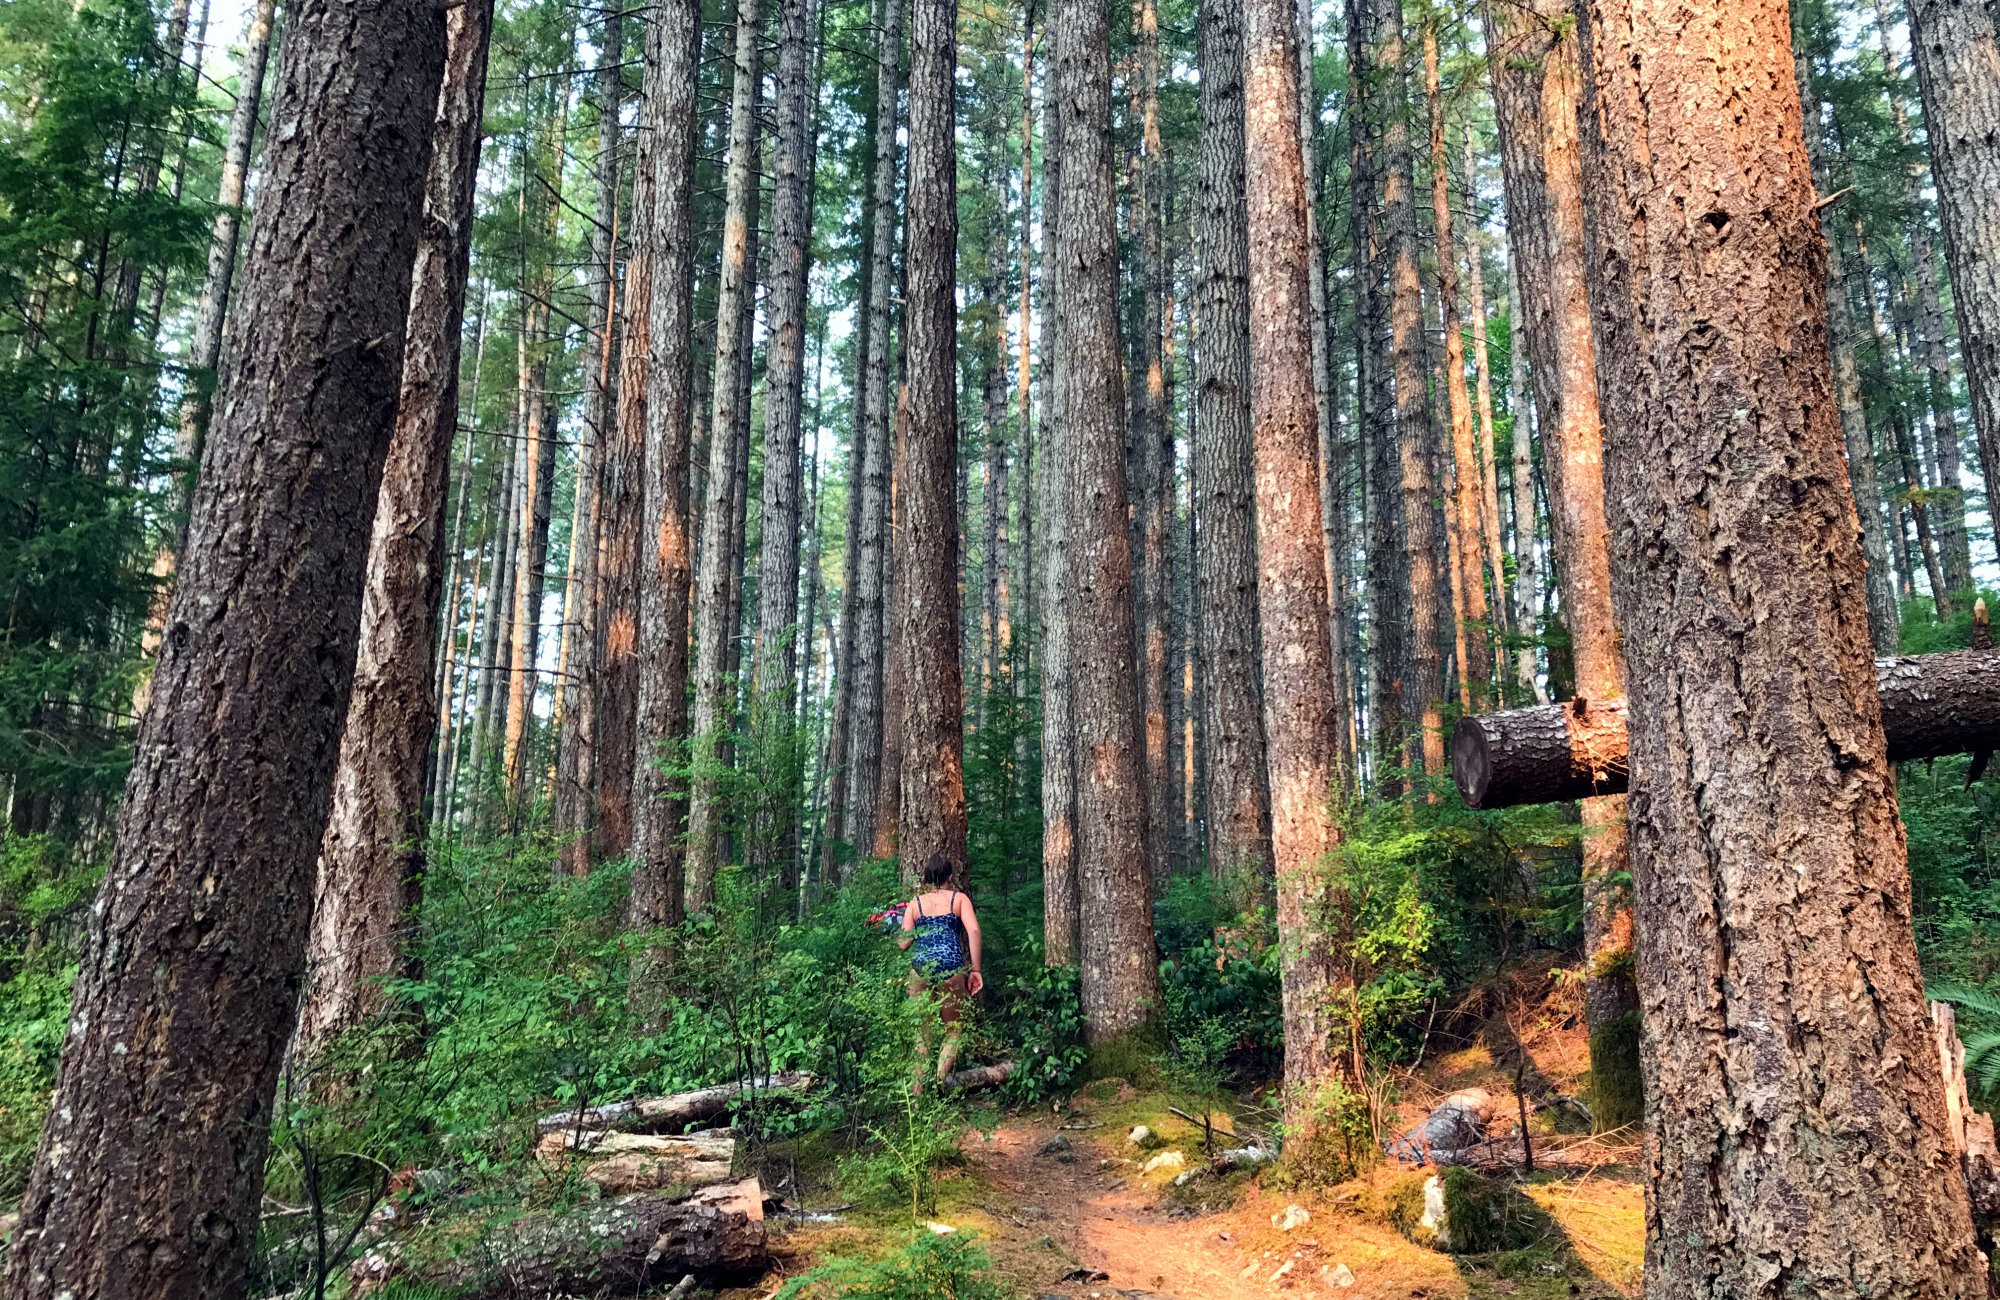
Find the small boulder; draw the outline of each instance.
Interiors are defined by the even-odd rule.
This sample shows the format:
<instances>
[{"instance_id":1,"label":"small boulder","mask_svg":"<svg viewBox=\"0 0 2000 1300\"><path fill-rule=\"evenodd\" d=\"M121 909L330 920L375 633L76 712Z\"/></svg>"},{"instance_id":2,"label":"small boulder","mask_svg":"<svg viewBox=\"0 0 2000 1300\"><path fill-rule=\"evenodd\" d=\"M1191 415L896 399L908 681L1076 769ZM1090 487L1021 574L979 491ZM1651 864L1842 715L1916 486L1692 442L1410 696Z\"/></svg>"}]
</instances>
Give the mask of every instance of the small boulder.
<instances>
[{"instance_id":1,"label":"small boulder","mask_svg":"<svg viewBox=\"0 0 2000 1300\"><path fill-rule=\"evenodd\" d=\"M1287 1206L1284 1211L1271 1217L1272 1226L1282 1232L1289 1232L1310 1222L1310 1213L1302 1206L1293 1204Z\"/></svg>"},{"instance_id":2,"label":"small boulder","mask_svg":"<svg viewBox=\"0 0 2000 1300\"><path fill-rule=\"evenodd\" d=\"M1146 1161L1141 1171L1144 1175L1162 1171L1170 1173L1179 1173L1186 1168L1186 1159L1183 1153L1176 1151L1162 1151Z\"/></svg>"},{"instance_id":3,"label":"small boulder","mask_svg":"<svg viewBox=\"0 0 2000 1300\"><path fill-rule=\"evenodd\" d=\"M1054 1158L1065 1163L1075 1160L1072 1144L1067 1137L1061 1134L1056 1134L1043 1143L1038 1149L1037 1155Z\"/></svg>"},{"instance_id":4,"label":"small boulder","mask_svg":"<svg viewBox=\"0 0 2000 1300\"><path fill-rule=\"evenodd\" d=\"M1329 1288L1336 1289L1352 1288L1356 1283L1355 1275L1345 1263L1337 1263L1329 1267L1322 1267L1321 1272L1322 1279Z\"/></svg>"},{"instance_id":5,"label":"small boulder","mask_svg":"<svg viewBox=\"0 0 2000 1300\"><path fill-rule=\"evenodd\" d=\"M1127 1143L1142 1150L1155 1150L1165 1145L1165 1139L1162 1138L1147 1125L1140 1124L1133 1127L1128 1134Z\"/></svg>"},{"instance_id":6,"label":"small boulder","mask_svg":"<svg viewBox=\"0 0 2000 1300\"><path fill-rule=\"evenodd\" d=\"M1421 1121L1386 1144L1385 1151L1391 1159L1414 1164L1458 1164L1469 1151L1483 1143L1496 1110L1495 1099L1486 1090L1474 1088L1451 1094L1442 1101Z\"/></svg>"}]
</instances>

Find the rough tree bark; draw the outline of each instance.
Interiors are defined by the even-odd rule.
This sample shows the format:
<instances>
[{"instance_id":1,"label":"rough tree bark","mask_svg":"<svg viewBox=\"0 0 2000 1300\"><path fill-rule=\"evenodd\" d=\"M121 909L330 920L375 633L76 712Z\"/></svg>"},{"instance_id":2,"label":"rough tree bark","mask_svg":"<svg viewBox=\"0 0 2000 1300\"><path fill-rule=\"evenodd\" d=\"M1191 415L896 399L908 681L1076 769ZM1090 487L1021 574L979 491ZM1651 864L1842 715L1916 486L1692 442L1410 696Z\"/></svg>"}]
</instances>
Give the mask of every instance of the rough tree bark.
<instances>
[{"instance_id":1,"label":"rough tree bark","mask_svg":"<svg viewBox=\"0 0 2000 1300\"><path fill-rule=\"evenodd\" d=\"M1148 872L1144 748L1139 732L1134 617L1124 446L1126 414L1119 334L1116 196L1112 153L1108 24L1104 7L1089 0L1059 0L1052 6L1057 114L1064 157L1057 228L1055 306L1061 347L1054 358L1064 446L1061 458L1069 529L1066 569L1076 773L1074 847L1081 933L1082 1000L1088 1040L1100 1045L1147 1024L1157 1013L1159 996Z\"/></svg>"},{"instance_id":2,"label":"rough tree bark","mask_svg":"<svg viewBox=\"0 0 2000 1300\"><path fill-rule=\"evenodd\" d=\"M1498 47L1493 76L1510 234L1522 292L1516 334L1531 362L1542 440L1556 574L1569 629L1577 695L1596 701L1621 697L1624 690L1612 600L1602 469L1603 437L1588 287L1577 117L1580 88L1576 40L1566 0L1542 0L1537 9L1497 3L1489 10ZM1639 1073L1639 1000L1633 973L1633 927L1626 879L1630 869L1622 798L1588 799L1582 809L1586 1024L1590 1035L1592 1110L1601 1126L1612 1129L1640 1122L1642 1103Z\"/></svg>"},{"instance_id":3,"label":"rough tree bark","mask_svg":"<svg viewBox=\"0 0 2000 1300\"><path fill-rule=\"evenodd\" d=\"M238 1293L254 1241L273 1098L303 973L312 881L353 670L372 508L395 421L411 275L445 48L445 10L435 4L302 0L290 10L256 222L186 548L120 813L111 864L92 908L61 1070L7 1265L7 1294L20 1300L112 1295L191 1300Z\"/></svg>"},{"instance_id":4,"label":"rough tree bark","mask_svg":"<svg viewBox=\"0 0 2000 1300\"><path fill-rule=\"evenodd\" d=\"M1468 303L1470 310L1476 380L1476 406L1479 428L1481 516L1490 586L1490 605L1499 630L1512 633L1504 560L1498 488L1494 414L1485 300L1483 221L1476 215L1466 232L1465 250L1468 266ZM1467 122L1464 135L1464 182L1476 205L1480 172L1473 125Z\"/></svg>"},{"instance_id":5,"label":"rough tree bark","mask_svg":"<svg viewBox=\"0 0 2000 1300\"><path fill-rule=\"evenodd\" d=\"M1195 360L1196 401L1193 469L1199 538L1196 569L1204 693L1207 857L1211 874L1244 901L1269 894L1272 869L1258 645L1257 557L1250 402L1251 379L1249 277L1245 166L1244 54L1240 0L1206 0L1199 18L1201 143L1199 200L1201 255L1196 307L1200 322L1200 343Z\"/></svg>"},{"instance_id":6,"label":"rough tree bark","mask_svg":"<svg viewBox=\"0 0 2000 1300\"><path fill-rule=\"evenodd\" d=\"M1910 36L1952 282L1961 353L1966 373L1988 503L2000 502L2000 206L1992 198L2000 189L2000 60L2000 17L1978 0L1909 0Z\"/></svg>"},{"instance_id":7,"label":"rough tree bark","mask_svg":"<svg viewBox=\"0 0 2000 1300\"><path fill-rule=\"evenodd\" d=\"M1064 261L1059 240L1064 116L1051 57L1045 109L1045 151L1043 221L1045 248L1042 288L1043 420L1044 443L1038 487L1045 524L1041 603L1042 783L1045 960L1049 965L1076 966L1080 956L1079 911L1076 851L1077 773L1069 573L1068 451L1071 444L1059 395L1064 377L1059 291ZM1052 35L1051 56L1058 52Z\"/></svg>"},{"instance_id":8,"label":"rough tree bark","mask_svg":"<svg viewBox=\"0 0 2000 1300\"><path fill-rule=\"evenodd\" d=\"M957 443L957 243L954 84L957 61L955 0L911 0L905 329L908 376L907 423L899 440L896 482L898 711L901 795L897 847L908 869L940 854L964 873L967 836L962 747L963 703L958 572Z\"/></svg>"},{"instance_id":9,"label":"rough tree bark","mask_svg":"<svg viewBox=\"0 0 2000 1300\"><path fill-rule=\"evenodd\" d=\"M1371 100L1379 96L1379 195L1389 267L1390 369L1394 395L1394 437L1401 502L1402 567L1408 578L1407 620L1391 606L1377 607L1385 622L1407 622L1408 674L1399 682L1403 718L1415 716L1420 726L1409 761L1434 778L1444 771L1443 701L1445 680L1437 614L1439 607L1439 561L1445 551L1435 499L1423 317L1401 0L1369 0L1371 11L1367 34ZM1405 737L1384 737L1385 743L1401 744Z\"/></svg>"},{"instance_id":10,"label":"rough tree bark","mask_svg":"<svg viewBox=\"0 0 2000 1300\"><path fill-rule=\"evenodd\" d=\"M747 298L754 290L755 268L748 245L757 205L753 168L759 135L755 116L761 18L759 0L738 0L725 223L723 232L706 493L702 516L703 539L695 586L694 704L691 794L686 860L686 906L693 913L712 906L714 881L722 855L721 732L732 724L734 692L728 671L729 643L736 633L730 597L739 449L738 424L744 416Z\"/></svg>"},{"instance_id":11,"label":"rough tree bark","mask_svg":"<svg viewBox=\"0 0 2000 1300\"><path fill-rule=\"evenodd\" d=\"M697 144L696 72L701 61L699 0L664 0L655 11L647 69L644 191L649 201L647 301L633 303L632 312L644 312L649 353L636 414L642 423L640 464L634 464L644 528L632 559L642 576L638 596L636 697L631 776L634 793L632 852L636 860L628 904L628 920L635 926L671 926L684 917L681 829L686 810L685 781L667 771L688 740L690 538L689 493L694 376L693 311L694 246L692 178ZM628 283L628 302L640 291ZM635 205L642 187L635 179Z\"/></svg>"},{"instance_id":12,"label":"rough tree bark","mask_svg":"<svg viewBox=\"0 0 2000 1300\"><path fill-rule=\"evenodd\" d=\"M1254 446L1259 621L1264 647L1264 704L1282 979L1288 1156L1312 1161L1317 1145L1336 1142L1316 1095L1328 1075L1340 1071L1346 1047L1339 1025L1348 982L1345 901L1330 878L1328 856L1338 843L1330 802L1335 773L1334 700L1326 570L1319 492L1319 434L1311 333L1308 192L1300 146L1299 62L1292 0L1248 0L1243 7L1246 170L1259 178L1246 203L1249 239L1259 253L1249 266L1250 396Z\"/></svg>"},{"instance_id":13,"label":"rough tree bark","mask_svg":"<svg viewBox=\"0 0 2000 1300\"><path fill-rule=\"evenodd\" d=\"M1144 747L1150 878L1157 889L1169 878L1174 817L1168 734L1169 646L1172 611L1171 532L1174 469L1171 420L1162 352L1163 312L1167 291L1163 223L1164 167L1159 122L1160 45L1157 0L1136 0L1132 12L1137 23L1135 60L1130 86L1138 121L1137 189L1131 201L1135 225L1134 282L1139 302L1132 415L1131 493L1137 551L1133 558L1142 739Z\"/></svg>"},{"instance_id":14,"label":"rough tree bark","mask_svg":"<svg viewBox=\"0 0 2000 1300\"><path fill-rule=\"evenodd\" d=\"M414 260L398 408L374 511L355 670L320 856L308 949L308 990L296 1032L306 1059L338 1035L380 1013L388 1001L381 981L405 968L404 929L420 896L425 865L424 780L438 704L433 675L443 569L448 467L458 421L462 316L469 267L488 48L493 16L491 0L477 0L448 11L445 74L438 94L425 185L423 225Z\"/></svg>"},{"instance_id":15,"label":"rough tree bark","mask_svg":"<svg viewBox=\"0 0 2000 1300\"><path fill-rule=\"evenodd\" d=\"M772 796L759 801L764 824L753 838L761 869L795 862L802 753L784 739L793 726L797 670L805 339L811 206L808 184L815 100L812 84L815 7L811 0L780 0L770 288L766 309L767 330L758 620L753 647L751 727L765 739L757 747L758 761L772 763Z\"/></svg>"},{"instance_id":16,"label":"rough tree bark","mask_svg":"<svg viewBox=\"0 0 2000 1300\"><path fill-rule=\"evenodd\" d=\"M572 525L564 659L557 676L557 771L553 802L554 827L559 837L568 837L561 850L570 873L584 875L590 864L598 742L597 726L598 664L602 625L602 603L598 569L603 517L601 494L602 464L618 405L617 338L621 116L625 90L622 66L625 52L623 15L616 6L605 11L599 33L597 154L593 164L596 199L590 246L593 265L588 323L597 331L594 353L586 355L587 392Z\"/></svg>"},{"instance_id":17,"label":"rough tree bark","mask_svg":"<svg viewBox=\"0 0 2000 1300\"><path fill-rule=\"evenodd\" d=\"M1824 473L1842 454L1825 327L1825 258L1791 65L1787 6L1776 0L1694 9L1666 0L1592 0L1582 46L1584 185L1596 198L1588 256L1605 437L1604 486L1613 543L1612 590L1631 695L1631 844L1637 891L1644 1014L1647 1115L1652 1122L1646 1270L1648 1296L1753 1298L1808 1294L1932 1297L1987 1294L1963 1182L1950 1149L1939 1060L1931 1041L1912 931L1910 885L1870 655L1859 522L1843 475Z\"/></svg>"},{"instance_id":18,"label":"rough tree bark","mask_svg":"<svg viewBox=\"0 0 2000 1300\"><path fill-rule=\"evenodd\" d=\"M1458 279L1449 187L1451 170L1446 142L1436 20L1425 24L1424 42L1437 290L1444 348L1444 367L1451 433L1452 482L1448 497L1451 525L1457 536L1458 576L1465 657L1459 667L1461 681L1475 708L1484 708L1492 693L1493 656L1487 599L1483 579L1483 533L1480 516L1482 482L1476 448L1472 405L1465 375L1465 347L1458 293Z\"/></svg>"},{"instance_id":19,"label":"rough tree bark","mask_svg":"<svg viewBox=\"0 0 2000 1300\"><path fill-rule=\"evenodd\" d=\"M848 579L856 588L854 669L847 743L849 806L846 813L846 838L860 856L871 852L876 842L876 816L882 785L885 676L884 655L889 533L889 477L893 453L889 430L895 408L890 375L893 253L897 230L896 186L898 97L901 85L903 0L886 0L878 48L877 111L874 168L871 184L875 214L868 268L870 291L868 343L863 372L866 447L862 462L858 567Z\"/></svg>"}]
</instances>

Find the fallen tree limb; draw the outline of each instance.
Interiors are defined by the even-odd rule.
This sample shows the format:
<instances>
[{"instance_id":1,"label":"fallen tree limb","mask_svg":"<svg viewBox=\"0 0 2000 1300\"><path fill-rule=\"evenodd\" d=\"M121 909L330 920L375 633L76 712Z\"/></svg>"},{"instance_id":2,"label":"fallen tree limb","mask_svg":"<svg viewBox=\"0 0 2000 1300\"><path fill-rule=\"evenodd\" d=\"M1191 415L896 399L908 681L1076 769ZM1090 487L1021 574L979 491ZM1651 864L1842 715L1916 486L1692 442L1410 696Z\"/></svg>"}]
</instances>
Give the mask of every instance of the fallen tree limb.
<instances>
[{"instance_id":1,"label":"fallen tree limb","mask_svg":"<svg viewBox=\"0 0 2000 1300\"><path fill-rule=\"evenodd\" d=\"M607 1192L618 1194L674 1187L693 1189L729 1182L736 1151L735 1138L725 1135L657 1136L616 1132L563 1130L545 1135L535 1148L538 1161L551 1166L572 1158L583 1160L582 1177Z\"/></svg>"},{"instance_id":2,"label":"fallen tree limb","mask_svg":"<svg viewBox=\"0 0 2000 1300\"><path fill-rule=\"evenodd\" d=\"M817 1081L816 1076L802 1070L717 1085L668 1096L635 1099L545 1115L536 1121L538 1136L564 1130L591 1130L612 1129L656 1133L670 1132L712 1119L726 1111L732 1102L745 1095L791 1094L809 1091Z\"/></svg>"},{"instance_id":3,"label":"fallen tree limb","mask_svg":"<svg viewBox=\"0 0 2000 1300\"><path fill-rule=\"evenodd\" d=\"M1452 774L1468 807L1490 809L1623 793L1628 781L1625 700L1581 700L1462 718L1452 737ZM1876 671L1889 759L1899 762L2000 749L2000 652L1976 650L1877 659Z\"/></svg>"},{"instance_id":4,"label":"fallen tree limb","mask_svg":"<svg viewBox=\"0 0 2000 1300\"><path fill-rule=\"evenodd\" d=\"M970 1068L952 1073L940 1081L940 1089L946 1091L974 1089L999 1085L1011 1077L1018 1064L1010 1061L988 1066Z\"/></svg>"},{"instance_id":5,"label":"fallen tree limb","mask_svg":"<svg viewBox=\"0 0 2000 1300\"><path fill-rule=\"evenodd\" d=\"M530 1215L490 1230L460 1255L447 1260L413 1264L392 1248L368 1252L350 1268L351 1294L363 1297L398 1276L436 1287L467 1300L524 1300L528 1297L632 1295L691 1274L706 1280L740 1277L762 1268L768 1257L761 1184L754 1178L735 1184L708 1188L691 1196L639 1195L565 1212Z\"/></svg>"}]
</instances>

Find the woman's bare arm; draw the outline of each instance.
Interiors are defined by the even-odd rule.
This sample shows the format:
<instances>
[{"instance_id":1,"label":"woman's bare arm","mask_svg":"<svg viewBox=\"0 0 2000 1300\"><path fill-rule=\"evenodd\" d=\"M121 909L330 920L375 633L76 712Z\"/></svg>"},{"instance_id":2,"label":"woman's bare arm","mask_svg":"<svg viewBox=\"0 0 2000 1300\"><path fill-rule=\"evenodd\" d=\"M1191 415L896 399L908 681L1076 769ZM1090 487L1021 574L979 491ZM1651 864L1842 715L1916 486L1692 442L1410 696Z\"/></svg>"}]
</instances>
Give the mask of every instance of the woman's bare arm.
<instances>
[{"instance_id":1,"label":"woman's bare arm","mask_svg":"<svg viewBox=\"0 0 2000 1300\"><path fill-rule=\"evenodd\" d=\"M912 899L905 907L901 927L904 932L897 940L899 948L907 950L914 941L914 931L918 914L916 900Z\"/></svg>"},{"instance_id":2,"label":"woman's bare arm","mask_svg":"<svg viewBox=\"0 0 2000 1300\"><path fill-rule=\"evenodd\" d=\"M983 986L982 961L982 937L976 911L969 897L960 893L957 905L960 910L960 916L967 932L971 969L968 984L971 993L977 994Z\"/></svg>"}]
</instances>

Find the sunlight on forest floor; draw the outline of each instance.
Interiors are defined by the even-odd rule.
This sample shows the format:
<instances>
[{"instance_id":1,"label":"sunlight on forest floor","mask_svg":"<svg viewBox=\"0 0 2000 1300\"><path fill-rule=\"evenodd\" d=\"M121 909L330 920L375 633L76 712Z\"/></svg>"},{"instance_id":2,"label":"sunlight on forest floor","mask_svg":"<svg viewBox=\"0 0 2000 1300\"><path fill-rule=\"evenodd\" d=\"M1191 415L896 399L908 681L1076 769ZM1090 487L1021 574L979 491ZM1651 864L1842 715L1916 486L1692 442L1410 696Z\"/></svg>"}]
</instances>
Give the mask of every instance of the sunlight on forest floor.
<instances>
[{"instance_id":1,"label":"sunlight on forest floor","mask_svg":"<svg viewBox=\"0 0 2000 1300\"><path fill-rule=\"evenodd\" d=\"M1542 1238L1522 1249L1459 1258L1414 1244L1389 1224L1389 1190L1410 1171L1385 1165L1354 1181L1316 1193L1281 1192L1268 1176L1231 1175L1176 1187L1172 1170L1142 1171L1154 1151L1139 1151L1125 1141L1133 1124L1145 1124L1192 1168L1202 1164L1202 1131L1169 1111L1176 1098L1110 1082L1087 1088L1067 1111L1042 1110L969 1129L960 1145L963 1163L938 1175L933 1221L969 1234L992 1259L996 1279L1025 1297L1151 1296L1152 1300L1250 1300L1301 1293L1363 1297L1622 1297L1636 1294L1643 1249L1643 1191L1632 1169L1614 1164L1562 1176L1538 1173L1520 1189L1548 1219ZM877 1255L907 1241L906 1213L793 1231L779 1248L786 1275L796 1275L830 1254ZM1413 1095L1477 1086L1505 1095L1512 1080L1483 1045L1442 1054L1404 1089ZM1553 1031L1530 1039L1530 1055L1557 1087L1573 1088L1580 1059L1565 1033ZM1287 1231L1276 1225L1291 1205L1305 1208L1311 1219ZM732 1295L769 1297L781 1278ZM1422 1112L1414 1099L1403 1110Z\"/></svg>"}]
</instances>

